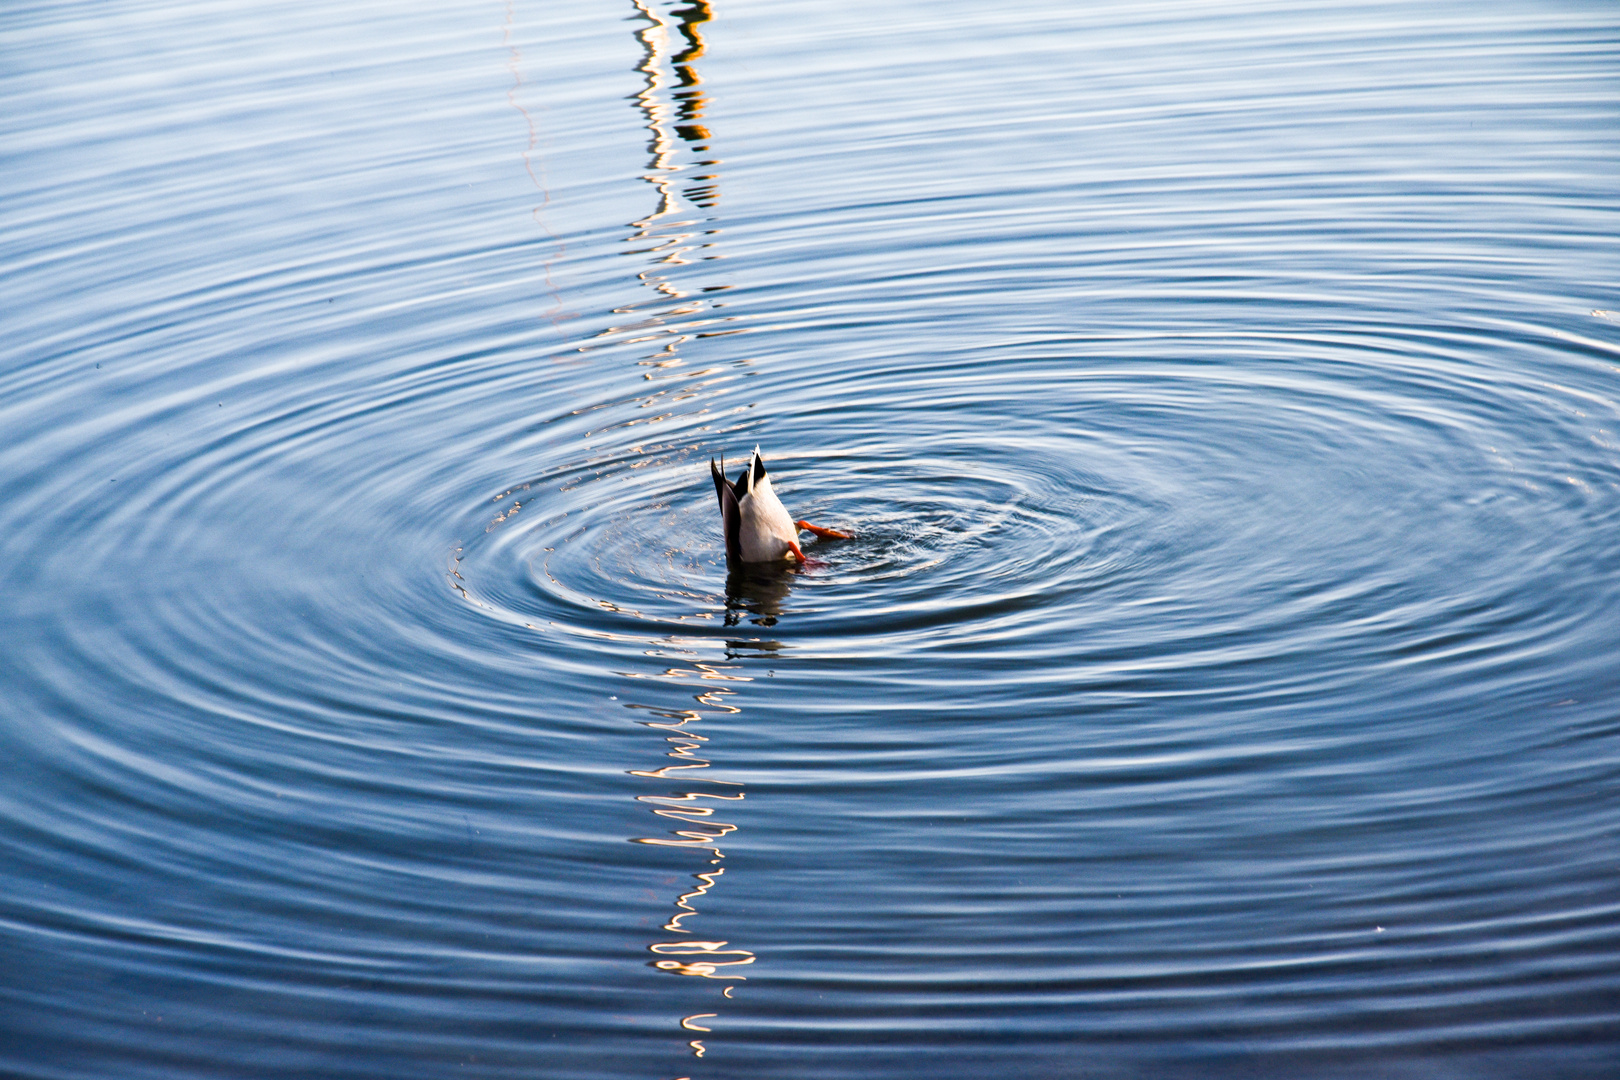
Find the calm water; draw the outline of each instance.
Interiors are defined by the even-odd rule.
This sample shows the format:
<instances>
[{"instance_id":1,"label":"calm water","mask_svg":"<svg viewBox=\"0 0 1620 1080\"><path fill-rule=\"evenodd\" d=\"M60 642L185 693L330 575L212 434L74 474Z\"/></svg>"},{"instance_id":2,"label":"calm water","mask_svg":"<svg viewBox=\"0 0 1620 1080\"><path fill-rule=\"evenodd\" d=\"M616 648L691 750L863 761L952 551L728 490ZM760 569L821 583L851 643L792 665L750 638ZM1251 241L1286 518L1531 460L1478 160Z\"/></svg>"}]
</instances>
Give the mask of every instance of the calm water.
<instances>
[{"instance_id":1,"label":"calm water","mask_svg":"<svg viewBox=\"0 0 1620 1080\"><path fill-rule=\"evenodd\" d=\"M9 5L0 17L0 596L0 1073L29 1078L1599 1077L1620 1062L1620 211L1620 20L1612 3L688 3L111 3ZM728 576L707 462L761 445L793 514L859 534L813 545L805 569Z\"/></svg>"}]
</instances>

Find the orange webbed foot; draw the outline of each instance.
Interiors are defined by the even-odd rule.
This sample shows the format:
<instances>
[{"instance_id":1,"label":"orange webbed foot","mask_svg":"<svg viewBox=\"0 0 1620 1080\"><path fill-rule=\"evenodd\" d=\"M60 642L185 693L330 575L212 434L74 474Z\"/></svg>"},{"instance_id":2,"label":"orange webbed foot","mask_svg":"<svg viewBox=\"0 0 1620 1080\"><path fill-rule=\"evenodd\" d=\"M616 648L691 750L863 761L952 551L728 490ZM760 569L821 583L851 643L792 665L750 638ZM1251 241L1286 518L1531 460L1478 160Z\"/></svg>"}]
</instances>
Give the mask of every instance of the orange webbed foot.
<instances>
[{"instance_id":1,"label":"orange webbed foot","mask_svg":"<svg viewBox=\"0 0 1620 1080\"><path fill-rule=\"evenodd\" d=\"M795 522L796 527L802 530L808 531L822 539L852 539L854 535L834 529L816 526L802 520Z\"/></svg>"}]
</instances>

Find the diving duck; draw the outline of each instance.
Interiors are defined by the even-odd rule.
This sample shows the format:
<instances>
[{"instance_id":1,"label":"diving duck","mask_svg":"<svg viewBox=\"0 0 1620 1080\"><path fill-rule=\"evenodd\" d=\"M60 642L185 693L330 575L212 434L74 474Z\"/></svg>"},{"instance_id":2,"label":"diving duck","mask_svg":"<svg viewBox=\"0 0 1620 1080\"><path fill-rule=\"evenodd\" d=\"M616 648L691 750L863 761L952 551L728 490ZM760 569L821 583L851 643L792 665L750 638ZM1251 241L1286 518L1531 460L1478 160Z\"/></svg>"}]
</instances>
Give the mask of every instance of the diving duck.
<instances>
[{"instance_id":1,"label":"diving duck","mask_svg":"<svg viewBox=\"0 0 1620 1080\"><path fill-rule=\"evenodd\" d=\"M729 485L724 474L723 455L719 464L711 459L711 473L720 505L728 560L754 563L773 562L790 557L803 564L807 558L797 542L798 530L802 529L822 538L850 538L850 534L793 520L773 491L759 449L756 445L747 468Z\"/></svg>"}]
</instances>

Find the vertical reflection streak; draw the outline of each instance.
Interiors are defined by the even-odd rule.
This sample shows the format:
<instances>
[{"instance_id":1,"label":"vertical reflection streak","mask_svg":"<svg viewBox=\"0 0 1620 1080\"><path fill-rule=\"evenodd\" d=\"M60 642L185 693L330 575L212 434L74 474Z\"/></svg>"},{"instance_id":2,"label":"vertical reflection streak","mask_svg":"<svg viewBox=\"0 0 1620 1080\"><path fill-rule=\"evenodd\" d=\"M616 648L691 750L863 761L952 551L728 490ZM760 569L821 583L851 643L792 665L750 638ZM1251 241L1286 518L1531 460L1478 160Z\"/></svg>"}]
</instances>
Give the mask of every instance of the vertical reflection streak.
<instances>
[{"instance_id":1,"label":"vertical reflection streak","mask_svg":"<svg viewBox=\"0 0 1620 1080\"><path fill-rule=\"evenodd\" d=\"M640 178L652 187L656 196L652 211L630 223L623 254L647 260L635 277L652 292L649 299L631 301L613 309L614 314L638 316L633 320L608 326L579 348L584 353L607 345L646 344L657 346L637 363L651 369L643 378L663 384L640 402L643 408L655 407L668 396L679 402L698 396L694 382L716 373L712 369L685 373L667 370L685 365L679 350L694 338L738 332L713 325L732 321L716 298L727 285L694 285L682 280L687 267L717 258L713 238L720 234L712 212L719 202L719 159L710 157L710 132L702 122L709 103L695 63L706 52L701 27L713 19L708 0L695 0L666 10L652 0L632 0L636 20L644 24L635 34L643 53L636 67L644 82L632 99L647 129L647 165Z\"/></svg>"},{"instance_id":2,"label":"vertical reflection streak","mask_svg":"<svg viewBox=\"0 0 1620 1080\"><path fill-rule=\"evenodd\" d=\"M717 888L726 871L718 842L739 830L736 824L718 819L717 814L744 801L746 796L739 782L705 774L714 763L703 755L710 738L693 730L708 714L737 715L742 709L731 701L737 693L732 684L752 681L731 670L700 661L687 668L671 667L656 675L625 673L630 678L678 682L699 681L700 690L692 696L698 708L667 709L630 702L628 707L649 713L654 718L637 721L647 728L665 733L665 757L675 762L654 768L628 770L630 776L720 786L722 790L681 790L635 796L655 816L677 824L662 835L632 838L634 843L708 851L710 869L691 874L697 884L673 899L674 912L661 929L670 934L690 935L693 931L683 923L702 914L697 903ZM725 940L682 938L649 942L650 966L665 973L714 980L743 981L747 978L739 969L755 963L756 955ZM681 1029L707 1033L713 1030L694 1021L717 1018L718 1012L697 1012L680 1019ZM699 1058L706 1052L701 1040L689 1040L688 1045ZM731 987L726 985L723 996L729 1000Z\"/></svg>"},{"instance_id":3,"label":"vertical reflection streak","mask_svg":"<svg viewBox=\"0 0 1620 1080\"><path fill-rule=\"evenodd\" d=\"M697 211L717 201L717 187L682 189L679 182L686 169L681 151L687 147L698 153L708 152L709 131L698 123L707 104L694 63L705 51L699 27L713 18L706 0L697 0L666 15L646 0L632 0L638 14L650 23L638 35L645 52L638 69L645 77L645 87L633 97L644 116L649 133L649 168L643 177L660 195L655 212L632 223L635 230L628 242L649 244L632 252L659 254L655 264L637 275L657 291L672 298L682 299L689 296L660 271L659 267L687 265L692 229L700 224ZM720 164L713 160L696 163L706 167Z\"/></svg>"},{"instance_id":4,"label":"vertical reflection streak","mask_svg":"<svg viewBox=\"0 0 1620 1080\"><path fill-rule=\"evenodd\" d=\"M702 261L715 258L713 208L718 204L718 159L710 157L710 133L702 122L708 104L695 63L706 51L701 29L713 16L708 0L688 0L682 6L662 7L654 0L631 0L640 26L642 88L632 98L648 132L646 169L641 177L657 194L652 211L630 223L623 253L646 261L636 275L651 297L615 308L615 314L636 316L597 334L598 344L641 344L648 349L637 362L655 388L638 403L658 415L625 423L653 423L675 414L670 406L696 397L712 370L683 372L682 348L695 338L725 331L715 328L723 285L696 286L682 279ZM656 674L624 673L638 679L698 684L692 708L671 709L631 704L650 716L637 722L664 735L664 761L654 767L627 770L632 777L655 782L675 782L676 787L635 797L661 824L674 825L661 835L632 838L635 843L708 852L708 866L691 875L694 883L674 897L671 914L661 928L668 937L648 943L649 965L659 972L719 982L726 1000L757 957L725 940L698 940L689 924L697 921L703 904L726 878L722 843L739 829L721 816L740 808L746 797L741 783L712 775L711 737L697 730L708 717L738 714L735 684L751 681L737 672L700 662ZM708 1034L718 1013L704 1010L679 1019L692 1055L703 1058L707 1047L691 1033Z\"/></svg>"}]
</instances>

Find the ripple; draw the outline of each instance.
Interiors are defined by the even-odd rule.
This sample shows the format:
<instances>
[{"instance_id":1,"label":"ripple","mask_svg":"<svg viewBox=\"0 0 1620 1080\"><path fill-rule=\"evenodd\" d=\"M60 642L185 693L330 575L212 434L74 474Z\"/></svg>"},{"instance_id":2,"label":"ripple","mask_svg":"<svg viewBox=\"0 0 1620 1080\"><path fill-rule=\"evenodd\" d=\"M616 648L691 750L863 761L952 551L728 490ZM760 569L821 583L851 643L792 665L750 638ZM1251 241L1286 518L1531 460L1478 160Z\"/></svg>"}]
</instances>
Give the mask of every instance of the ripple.
<instances>
[{"instance_id":1,"label":"ripple","mask_svg":"<svg viewBox=\"0 0 1620 1080\"><path fill-rule=\"evenodd\" d=\"M1292 654L1300 633L1384 655L1427 652L1434 642L1486 637L1483 648L1523 647L1552 614L1533 604L1524 576L1566 565L1591 522L1614 517L1617 459L1606 437L1616 420L1612 398L1508 371L1482 372L1468 358L1478 342L1454 334L1399 338L1357 330L1315 339L1139 339L1111 356L1094 340L1063 357L1050 342L843 378L827 367L792 372L801 418L787 418L786 441L818 416L839 416L842 444L816 456L766 453L783 496L797 513L855 530L857 540L812 545L813 564L783 577L783 605L771 618L807 644L895 654L960 646L1049 658L1062 634L1152 649L1168 664ZM727 584L705 462L723 449L711 443L644 454L629 432L598 435L590 462L527 478L485 505L496 510L463 552L458 585L513 621L635 633L639 621L723 634ZM1006 393L1017 393L1021 413L1005 416ZM913 416L890 403L929 401Z\"/></svg>"},{"instance_id":2,"label":"ripple","mask_svg":"<svg viewBox=\"0 0 1620 1080\"><path fill-rule=\"evenodd\" d=\"M1620 348L1613 321L1612 51L1592 11L1186 10L1040 6L819 13L815 26L699 5L557 12L287 8L269 22L205 3L176 14L121 1L89 24L17 12L9 179L12 354L0 366L0 575L8 622L0 655L3 865L0 1071L23 1076L306 1075L876 1075L1022 1073L1382 1075L1405 1070L1595 1076L1613 1055L1615 630L1620 624ZM855 533L809 544L805 567L728 568L707 464L761 446L793 515Z\"/></svg>"}]
</instances>

